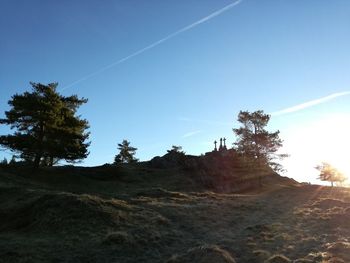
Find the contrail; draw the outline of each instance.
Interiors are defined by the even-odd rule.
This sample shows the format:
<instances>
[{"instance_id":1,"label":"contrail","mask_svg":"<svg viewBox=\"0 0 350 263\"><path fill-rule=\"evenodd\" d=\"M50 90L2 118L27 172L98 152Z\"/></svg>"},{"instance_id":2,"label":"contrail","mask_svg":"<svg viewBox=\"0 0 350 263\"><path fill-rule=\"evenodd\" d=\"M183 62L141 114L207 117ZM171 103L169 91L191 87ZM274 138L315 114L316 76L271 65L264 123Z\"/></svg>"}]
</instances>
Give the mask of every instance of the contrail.
<instances>
[{"instance_id":1,"label":"contrail","mask_svg":"<svg viewBox=\"0 0 350 263\"><path fill-rule=\"evenodd\" d=\"M313 100L300 104L290 107L271 113L272 116L277 116L286 114L302 110L319 104L324 103L328 101L332 100L338 97L347 96L345 95L350 95L350 91L343 91L345 92L334 93L330 95L317 99Z\"/></svg>"},{"instance_id":2,"label":"contrail","mask_svg":"<svg viewBox=\"0 0 350 263\"><path fill-rule=\"evenodd\" d=\"M195 130L197 131L192 131L187 133L182 136L182 138L186 138L191 137L198 134L202 132L201 130Z\"/></svg>"},{"instance_id":3,"label":"contrail","mask_svg":"<svg viewBox=\"0 0 350 263\"><path fill-rule=\"evenodd\" d=\"M236 6L244 0L238 0L222 8L203 18L165 37L139 50L131 54L112 63L101 68L96 71L89 74L63 87L60 91L62 91L99 74L126 61L147 51L171 39L180 34L185 32L206 22L218 16Z\"/></svg>"}]
</instances>

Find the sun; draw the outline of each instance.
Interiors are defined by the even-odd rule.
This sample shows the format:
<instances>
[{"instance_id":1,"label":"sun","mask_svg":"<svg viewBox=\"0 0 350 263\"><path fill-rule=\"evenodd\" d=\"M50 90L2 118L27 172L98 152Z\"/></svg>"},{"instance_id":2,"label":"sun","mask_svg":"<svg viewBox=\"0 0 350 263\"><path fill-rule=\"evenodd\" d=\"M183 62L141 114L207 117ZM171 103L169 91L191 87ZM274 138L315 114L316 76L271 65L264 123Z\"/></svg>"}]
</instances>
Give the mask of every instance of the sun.
<instances>
[{"instance_id":1,"label":"sun","mask_svg":"<svg viewBox=\"0 0 350 263\"><path fill-rule=\"evenodd\" d=\"M288 171L288 175L295 178L300 181L309 182L317 182L316 180L318 173L314 168L314 167L322 162L328 162L347 177L350 177L350 140L349 136L350 126L350 114L333 114L318 120L313 121L303 125L302 127L296 127L285 136L285 145L284 150L290 154L289 160L286 160L285 165Z\"/></svg>"}]
</instances>

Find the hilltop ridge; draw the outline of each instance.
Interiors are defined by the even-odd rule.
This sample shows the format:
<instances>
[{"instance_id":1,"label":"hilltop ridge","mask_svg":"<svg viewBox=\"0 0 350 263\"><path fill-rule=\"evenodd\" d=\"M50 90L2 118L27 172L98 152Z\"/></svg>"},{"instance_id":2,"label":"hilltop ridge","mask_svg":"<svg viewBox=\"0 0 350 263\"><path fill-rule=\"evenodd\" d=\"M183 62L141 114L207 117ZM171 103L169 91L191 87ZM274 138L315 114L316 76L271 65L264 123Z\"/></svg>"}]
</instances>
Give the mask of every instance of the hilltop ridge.
<instances>
[{"instance_id":1,"label":"hilltop ridge","mask_svg":"<svg viewBox=\"0 0 350 263\"><path fill-rule=\"evenodd\" d=\"M350 247L341 238L349 233L346 222L350 201L348 189L335 191L331 188L300 184L291 179L282 177L273 172L259 179L254 174L231 162L225 162L233 156L209 154L202 156L188 156L169 153L162 157L158 157L148 162L118 165L106 165L95 167L76 167L70 166L42 168L36 174L21 166L0 169L0 251L1 262L170 262L278 262L293 262L320 262L336 257L346 260ZM342 234L335 231L341 227Z\"/></svg>"}]
</instances>

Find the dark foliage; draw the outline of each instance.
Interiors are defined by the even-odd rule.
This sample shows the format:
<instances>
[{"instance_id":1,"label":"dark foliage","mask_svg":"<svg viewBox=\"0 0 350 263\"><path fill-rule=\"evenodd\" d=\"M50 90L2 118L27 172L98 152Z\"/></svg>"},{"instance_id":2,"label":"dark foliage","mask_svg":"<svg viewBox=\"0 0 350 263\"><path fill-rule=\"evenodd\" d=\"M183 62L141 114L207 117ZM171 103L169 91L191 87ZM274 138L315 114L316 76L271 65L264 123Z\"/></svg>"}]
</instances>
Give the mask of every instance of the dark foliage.
<instances>
[{"instance_id":1,"label":"dark foliage","mask_svg":"<svg viewBox=\"0 0 350 263\"><path fill-rule=\"evenodd\" d=\"M0 124L4 124L8 125L16 131L11 135L0 136L0 145L13 151L20 154L19 157L28 162L32 163L36 169L40 165L52 165L59 160L63 159L70 163L87 157L88 153L87 149L89 145L86 141L90 134L84 131L88 128L88 122L76 115L77 109L83 104L87 102L86 98L80 99L75 95L67 97L61 95L56 91L57 83L45 85L38 83L31 83L33 91L20 94L15 94L8 103L12 109L5 112L6 118L0 120Z\"/></svg>"},{"instance_id":2,"label":"dark foliage","mask_svg":"<svg viewBox=\"0 0 350 263\"><path fill-rule=\"evenodd\" d=\"M130 142L126 140L123 140L122 143L118 144L118 149L120 152L115 157L114 164L127 163L134 163L138 161L134 156L136 153L137 148L130 146Z\"/></svg>"},{"instance_id":3,"label":"dark foliage","mask_svg":"<svg viewBox=\"0 0 350 263\"><path fill-rule=\"evenodd\" d=\"M269 166L276 171L280 171L283 170L280 164L276 162L276 159L280 159L286 157L286 154L278 154L277 152L282 145L282 141L279 136L280 131L270 132L265 129L270 119L270 115L266 114L260 110L251 113L247 111L240 111L238 117L238 121L243 125L239 128L233 130L237 137L237 141L235 143L236 149L238 153L245 157L248 162L251 162L252 167L260 169L263 167Z\"/></svg>"},{"instance_id":4,"label":"dark foliage","mask_svg":"<svg viewBox=\"0 0 350 263\"><path fill-rule=\"evenodd\" d=\"M177 146L173 145L171 149L166 151L169 153L179 153L185 155L185 151L184 153L182 146Z\"/></svg>"}]
</instances>

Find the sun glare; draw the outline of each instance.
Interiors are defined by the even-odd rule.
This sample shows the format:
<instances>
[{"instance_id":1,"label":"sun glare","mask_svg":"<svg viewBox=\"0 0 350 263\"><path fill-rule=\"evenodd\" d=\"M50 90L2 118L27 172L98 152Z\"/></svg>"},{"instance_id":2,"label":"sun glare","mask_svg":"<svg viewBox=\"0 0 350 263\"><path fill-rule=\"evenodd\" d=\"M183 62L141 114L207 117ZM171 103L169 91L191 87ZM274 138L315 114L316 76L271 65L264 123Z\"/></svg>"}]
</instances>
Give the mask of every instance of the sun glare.
<instances>
[{"instance_id":1,"label":"sun glare","mask_svg":"<svg viewBox=\"0 0 350 263\"><path fill-rule=\"evenodd\" d=\"M285 164L288 171L288 175L293 177L300 181L307 182L315 182L318 174L314 167L322 162L327 162L344 174L346 177L350 177L350 159L349 154L350 146L350 142L348 133L350 129L350 115L339 114L337 115L332 115L327 117L307 124L300 128L296 128L289 132L285 138L285 150L291 155L288 161L286 160Z\"/></svg>"}]
</instances>

